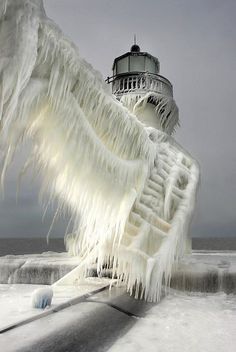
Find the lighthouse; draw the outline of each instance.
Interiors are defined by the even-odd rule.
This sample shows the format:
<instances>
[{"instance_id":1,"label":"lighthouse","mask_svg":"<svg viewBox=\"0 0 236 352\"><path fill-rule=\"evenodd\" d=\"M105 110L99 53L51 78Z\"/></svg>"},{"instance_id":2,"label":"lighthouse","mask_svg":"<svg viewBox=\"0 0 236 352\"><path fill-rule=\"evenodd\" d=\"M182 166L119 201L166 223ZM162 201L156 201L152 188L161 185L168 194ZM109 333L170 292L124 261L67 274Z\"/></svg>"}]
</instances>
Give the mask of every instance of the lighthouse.
<instances>
[{"instance_id":1,"label":"lighthouse","mask_svg":"<svg viewBox=\"0 0 236 352\"><path fill-rule=\"evenodd\" d=\"M107 83L112 84L112 92L118 100L122 102L124 106L128 108L130 112L134 113L139 120L147 126L158 129L171 135L174 131L179 122L178 108L173 98L173 87L170 81L160 74L160 64L158 58L146 52L142 51L135 41L129 52L115 58L112 69L114 74L106 79Z\"/></svg>"}]
</instances>

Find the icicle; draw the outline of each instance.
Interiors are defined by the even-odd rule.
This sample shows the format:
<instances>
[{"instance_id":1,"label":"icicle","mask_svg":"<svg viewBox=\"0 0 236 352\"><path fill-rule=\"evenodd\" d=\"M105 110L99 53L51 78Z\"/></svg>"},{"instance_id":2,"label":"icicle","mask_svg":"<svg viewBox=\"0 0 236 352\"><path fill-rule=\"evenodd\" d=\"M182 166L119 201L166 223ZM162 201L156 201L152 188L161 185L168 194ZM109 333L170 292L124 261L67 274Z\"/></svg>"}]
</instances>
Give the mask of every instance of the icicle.
<instances>
[{"instance_id":1,"label":"icicle","mask_svg":"<svg viewBox=\"0 0 236 352\"><path fill-rule=\"evenodd\" d=\"M134 93L130 94L126 94L122 96L121 101L124 106L131 112L135 114L140 113L145 110L147 103L152 103L155 107L155 111L157 115L157 118L160 122L161 129L165 132L171 135L174 131L176 126L178 126L179 122L178 115L178 109L176 105L174 100L170 97L162 94L152 92L148 92L143 96Z\"/></svg>"}]
</instances>

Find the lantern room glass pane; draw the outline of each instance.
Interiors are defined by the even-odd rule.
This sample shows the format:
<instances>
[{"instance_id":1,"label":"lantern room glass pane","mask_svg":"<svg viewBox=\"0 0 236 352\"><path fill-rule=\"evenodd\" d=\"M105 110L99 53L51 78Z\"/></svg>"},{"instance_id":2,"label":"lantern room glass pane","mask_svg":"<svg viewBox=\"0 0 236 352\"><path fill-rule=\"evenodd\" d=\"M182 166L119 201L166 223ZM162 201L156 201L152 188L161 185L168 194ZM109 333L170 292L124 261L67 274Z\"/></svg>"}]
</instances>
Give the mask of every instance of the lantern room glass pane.
<instances>
[{"instance_id":1,"label":"lantern room glass pane","mask_svg":"<svg viewBox=\"0 0 236 352\"><path fill-rule=\"evenodd\" d=\"M128 57L124 57L126 58L120 59L118 62L117 60L116 74L124 73L128 72Z\"/></svg>"},{"instance_id":2,"label":"lantern room glass pane","mask_svg":"<svg viewBox=\"0 0 236 352\"><path fill-rule=\"evenodd\" d=\"M130 56L130 72L137 71L144 72L145 70L145 56Z\"/></svg>"},{"instance_id":3,"label":"lantern room glass pane","mask_svg":"<svg viewBox=\"0 0 236 352\"><path fill-rule=\"evenodd\" d=\"M149 72L150 73L158 73L157 67L154 61L154 60L151 59L147 57L146 60L146 64L145 71Z\"/></svg>"}]
</instances>

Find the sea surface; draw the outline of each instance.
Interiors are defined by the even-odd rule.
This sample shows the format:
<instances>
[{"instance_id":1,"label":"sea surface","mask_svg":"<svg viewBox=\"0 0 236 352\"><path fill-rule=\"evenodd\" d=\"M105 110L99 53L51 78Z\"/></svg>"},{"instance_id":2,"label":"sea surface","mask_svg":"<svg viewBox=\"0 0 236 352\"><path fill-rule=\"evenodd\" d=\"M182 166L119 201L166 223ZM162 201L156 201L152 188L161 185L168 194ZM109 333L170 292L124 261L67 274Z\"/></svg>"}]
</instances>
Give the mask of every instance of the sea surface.
<instances>
[{"instance_id":1,"label":"sea surface","mask_svg":"<svg viewBox=\"0 0 236 352\"><path fill-rule=\"evenodd\" d=\"M30 254L46 252L48 251L63 252L65 251L64 238L58 238L50 239L49 243L47 244L46 238L22 238L18 239L14 238L0 238L0 256L9 255L26 254ZM236 237L229 238L192 238L192 248L196 250L231 250L236 250Z\"/></svg>"}]
</instances>

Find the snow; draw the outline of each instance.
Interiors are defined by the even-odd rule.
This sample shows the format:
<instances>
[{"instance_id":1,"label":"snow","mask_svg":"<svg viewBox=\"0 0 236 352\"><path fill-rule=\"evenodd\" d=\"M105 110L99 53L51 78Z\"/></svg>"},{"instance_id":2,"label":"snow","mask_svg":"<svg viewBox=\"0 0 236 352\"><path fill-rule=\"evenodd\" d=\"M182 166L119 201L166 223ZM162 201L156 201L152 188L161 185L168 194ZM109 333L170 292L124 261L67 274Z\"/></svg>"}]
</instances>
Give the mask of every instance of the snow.
<instances>
[{"instance_id":1,"label":"snow","mask_svg":"<svg viewBox=\"0 0 236 352\"><path fill-rule=\"evenodd\" d=\"M193 212L199 175L198 164L167 133L149 128L138 121L137 117L133 114L112 96L101 75L80 57L78 49L64 36L60 30L45 14L42 0L2 0L0 7L0 82L1 88L0 103L2 167L1 178L2 189L7 170L18 148L29 138L32 142L33 148L23 169L20 177L30 168L34 170L36 175L41 175L42 185L39 197L46 211L55 200L58 204L52 226L57 217L69 212L73 229L72 234L64 236L70 255L79 255L81 263L66 279L71 284L84 277L90 264L97 263L98 272L105 265L112 268L114 276L126 283L128 292L149 301L159 301L163 282L168 287L173 264L187 251L187 236L189 223ZM163 97L157 97L157 118L168 103ZM164 114L162 124L168 125L167 116L172 109L172 102Z\"/></svg>"},{"instance_id":2,"label":"snow","mask_svg":"<svg viewBox=\"0 0 236 352\"><path fill-rule=\"evenodd\" d=\"M14 284L10 285L4 284L0 284L0 330L12 324L15 324L21 321L38 315L43 311L32 307L31 302L33 292L41 289L46 291L53 289L53 294L54 292L52 303L50 310L76 297L79 297L94 290L104 287L109 284L109 280L105 279L91 278L85 279L87 280L80 281L79 286L59 286L55 287L44 285L31 285L19 284L21 285Z\"/></svg>"},{"instance_id":3,"label":"snow","mask_svg":"<svg viewBox=\"0 0 236 352\"><path fill-rule=\"evenodd\" d=\"M147 352L145 351L154 352L197 352L201 351L208 352L234 352L236 345L236 336L235 332L236 322L236 296L222 294L224 293L205 295L193 295L172 291L171 295L164 298L160 303L150 310L144 318L140 318L132 329L109 349L109 352L118 352L122 351L129 352Z\"/></svg>"},{"instance_id":4,"label":"snow","mask_svg":"<svg viewBox=\"0 0 236 352\"><path fill-rule=\"evenodd\" d=\"M201 351L208 352L234 352L236 344L235 328L236 324L236 295L214 294L187 294L172 290L171 294L167 296L147 312L145 316L137 319L135 325L110 348L109 352L118 352L122 351L129 352L137 351L144 352L148 351L153 352L197 352ZM76 326L93 319L103 312L104 307L99 304L88 302L84 302L25 326L20 327L2 335L0 344L4 351L24 350L28 350L30 345L38 341L39 345L45 339L54 341L54 335L63 334L67 327ZM0 309L1 313L0 322L1 328L31 316L39 314L40 310L31 308L29 304L31 292L36 288L32 285L0 285ZM80 287L80 291L75 287L57 287L56 299L53 303L52 308L80 294L88 293L95 286L88 284ZM113 297L114 292L106 292L105 301ZM93 297L99 301L100 293ZM109 314L118 314L116 309ZM100 335L98 342L102 340L104 335ZM96 287L101 287L101 281ZM119 306L119 299L115 304ZM102 333L106 334L104 328ZM110 323L106 321L104 325ZM96 309L100 310L94 313Z\"/></svg>"}]
</instances>

